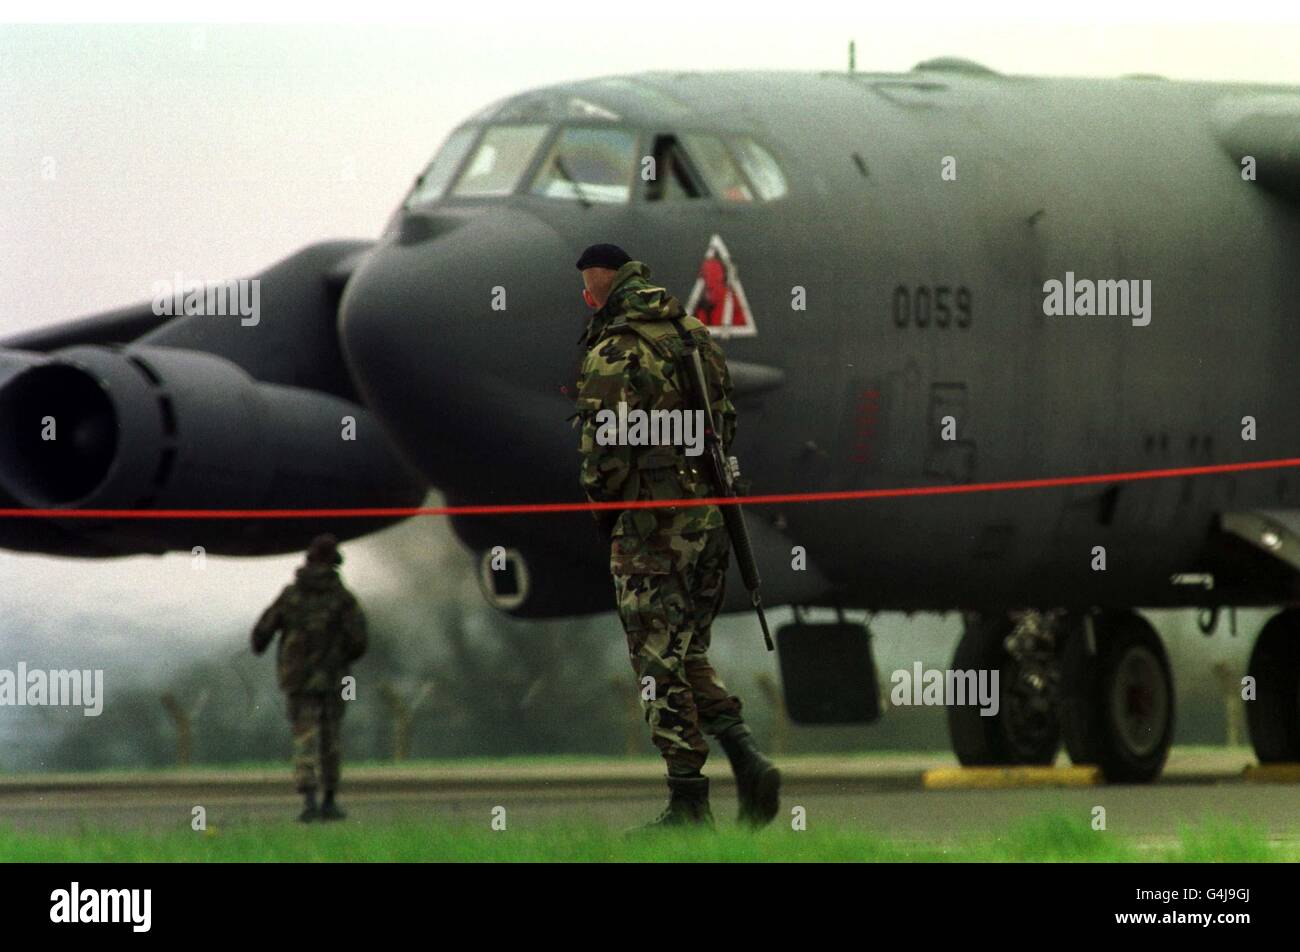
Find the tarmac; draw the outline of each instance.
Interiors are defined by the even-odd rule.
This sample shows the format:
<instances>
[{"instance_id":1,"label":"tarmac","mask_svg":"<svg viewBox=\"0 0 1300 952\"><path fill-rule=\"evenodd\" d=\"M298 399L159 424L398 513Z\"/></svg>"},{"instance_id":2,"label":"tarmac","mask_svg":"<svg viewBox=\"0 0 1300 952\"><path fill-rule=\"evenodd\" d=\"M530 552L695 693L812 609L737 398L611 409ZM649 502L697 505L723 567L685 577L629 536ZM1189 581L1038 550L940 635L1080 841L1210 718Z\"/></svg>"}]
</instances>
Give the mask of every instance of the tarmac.
<instances>
[{"instance_id":1,"label":"tarmac","mask_svg":"<svg viewBox=\"0 0 1300 952\"><path fill-rule=\"evenodd\" d=\"M1175 748L1160 780L1146 785L1107 785L1093 768L1071 767L1063 757L1056 767L1004 770L959 768L950 754L801 755L776 758L783 772L782 813L802 807L808 823L860 828L895 837L938 841L997 831L1046 812L1091 817L1096 806L1105 807L1107 829L1160 840L1176 836L1182 827L1209 819L1251 825L1278 841L1300 841L1300 766L1259 767L1248 749ZM505 761L345 767L340 799L349 811L349 823L383 823L395 819L489 826L495 807L506 807L512 827L570 822L595 823L621 828L654 815L665 800L661 764L649 758L571 762ZM0 825L50 832L110 828L188 828L194 806L204 806L211 826L290 822L298 809L287 766L283 769L192 769L129 773L11 775L0 778ZM735 792L725 761L712 765L714 811L722 821L733 812Z\"/></svg>"}]
</instances>

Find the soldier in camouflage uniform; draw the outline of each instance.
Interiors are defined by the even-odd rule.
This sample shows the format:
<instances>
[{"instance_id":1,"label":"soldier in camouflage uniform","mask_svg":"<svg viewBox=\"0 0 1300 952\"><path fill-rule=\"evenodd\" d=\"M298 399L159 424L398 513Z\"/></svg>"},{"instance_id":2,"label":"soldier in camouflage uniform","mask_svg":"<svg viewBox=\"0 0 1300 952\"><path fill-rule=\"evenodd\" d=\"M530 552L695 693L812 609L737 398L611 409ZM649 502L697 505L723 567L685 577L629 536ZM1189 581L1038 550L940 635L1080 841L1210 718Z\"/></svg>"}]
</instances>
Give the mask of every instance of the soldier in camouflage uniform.
<instances>
[{"instance_id":1,"label":"soldier in camouflage uniform","mask_svg":"<svg viewBox=\"0 0 1300 952\"><path fill-rule=\"evenodd\" d=\"M608 538L616 599L638 685L642 690L653 741L666 761L670 802L653 826L712 824L707 779L700 773L709 751L703 733L715 736L725 749L737 778L741 822L757 826L771 821L778 807L779 771L758 749L741 716L741 700L727 690L707 658L712 622L722 602L731 546L717 506L596 510L597 521ZM736 420L726 359L702 323L685 313L675 297L649 282L649 269L613 245L595 245L584 252L577 265L583 276L585 302L595 310L582 341L586 350L578 385L576 424L581 427L581 484L593 502L705 498L716 495L702 468L702 456L688 456L683 446L621 445L598 439L600 410L671 410L692 411L677 360L690 334L705 361L712 411L725 449L731 446Z\"/></svg>"},{"instance_id":2,"label":"soldier in camouflage uniform","mask_svg":"<svg viewBox=\"0 0 1300 952\"><path fill-rule=\"evenodd\" d=\"M252 651L260 656L279 632L281 636L277 652L278 687L288 696L288 713L293 734L295 784L305 801L300 821L344 819L345 814L336 802L342 752L340 730L345 706L342 681L351 663L363 655L368 644L365 617L355 597L344 586L336 569L342 562L334 536L322 535L312 541L304 565L297 570L295 581L284 588L274 603L264 612L252 632ZM318 777L325 796L319 807L316 798Z\"/></svg>"}]
</instances>

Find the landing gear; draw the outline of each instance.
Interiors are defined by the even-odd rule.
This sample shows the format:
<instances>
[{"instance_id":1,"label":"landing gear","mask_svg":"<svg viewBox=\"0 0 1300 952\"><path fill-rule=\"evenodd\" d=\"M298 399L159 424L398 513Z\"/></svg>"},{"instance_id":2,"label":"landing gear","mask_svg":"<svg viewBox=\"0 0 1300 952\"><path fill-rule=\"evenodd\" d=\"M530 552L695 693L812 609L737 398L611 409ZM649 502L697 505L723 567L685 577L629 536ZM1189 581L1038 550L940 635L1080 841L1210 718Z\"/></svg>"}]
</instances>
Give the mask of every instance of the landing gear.
<instances>
[{"instance_id":1,"label":"landing gear","mask_svg":"<svg viewBox=\"0 0 1300 952\"><path fill-rule=\"evenodd\" d=\"M1060 730L1056 710L1057 679L1051 621L1035 612L1023 612L1008 616L967 615L965 631L952 660L953 671L998 671L999 703L996 716L984 716L976 704L952 705L947 708L949 732L954 753L963 766L1012 765L1049 765L1054 762L1060 742Z\"/></svg>"},{"instance_id":2,"label":"landing gear","mask_svg":"<svg viewBox=\"0 0 1300 952\"><path fill-rule=\"evenodd\" d=\"M1254 680L1255 698L1246 704L1249 733L1257 757L1261 763L1300 761L1300 610L1290 609L1279 613L1267 622L1257 638L1249 662L1248 673Z\"/></svg>"},{"instance_id":3,"label":"landing gear","mask_svg":"<svg viewBox=\"0 0 1300 952\"><path fill-rule=\"evenodd\" d=\"M1109 782L1151 782L1161 773L1172 741L1174 720L1174 690L1168 660L1158 635L1145 619L1133 612L1105 612L1090 616L1072 618L1061 655L1061 723L1065 744L1074 764L1098 764Z\"/></svg>"}]
</instances>

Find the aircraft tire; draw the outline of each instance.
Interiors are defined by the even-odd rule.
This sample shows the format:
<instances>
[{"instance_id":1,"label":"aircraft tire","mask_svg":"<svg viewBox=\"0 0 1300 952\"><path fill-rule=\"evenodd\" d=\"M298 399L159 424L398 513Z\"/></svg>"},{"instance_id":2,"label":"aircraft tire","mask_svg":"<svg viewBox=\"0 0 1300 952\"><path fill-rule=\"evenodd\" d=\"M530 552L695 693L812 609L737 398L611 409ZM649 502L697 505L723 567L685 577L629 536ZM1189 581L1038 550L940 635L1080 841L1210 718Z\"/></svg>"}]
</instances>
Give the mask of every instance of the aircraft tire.
<instances>
[{"instance_id":1,"label":"aircraft tire","mask_svg":"<svg viewBox=\"0 0 1300 952\"><path fill-rule=\"evenodd\" d=\"M1268 621L1256 639L1249 662L1248 673L1254 680L1255 699L1246 704L1248 730L1255 753L1261 763L1290 762L1300 761L1300 610L1281 611Z\"/></svg>"},{"instance_id":2,"label":"aircraft tire","mask_svg":"<svg viewBox=\"0 0 1300 952\"><path fill-rule=\"evenodd\" d=\"M1169 662L1159 636L1145 619L1133 612L1102 613L1093 618L1095 646L1091 646L1083 625L1073 632L1062 648L1062 733L1073 763L1100 766L1107 782L1146 783L1160 776L1173 738L1175 694Z\"/></svg>"},{"instance_id":3,"label":"aircraft tire","mask_svg":"<svg viewBox=\"0 0 1300 952\"><path fill-rule=\"evenodd\" d=\"M1012 629L1012 622L1007 616L967 615L965 631L957 646L951 665L954 670L999 671L999 710L995 716L982 716L978 705L948 705L947 716L952 748L962 766L1048 765L1054 762L1060 743L1060 728L1054 713L1045 718L1019 704L1014 689L1016 682L1015 662L1002 643Z\"/></svg>"}]
</instances>

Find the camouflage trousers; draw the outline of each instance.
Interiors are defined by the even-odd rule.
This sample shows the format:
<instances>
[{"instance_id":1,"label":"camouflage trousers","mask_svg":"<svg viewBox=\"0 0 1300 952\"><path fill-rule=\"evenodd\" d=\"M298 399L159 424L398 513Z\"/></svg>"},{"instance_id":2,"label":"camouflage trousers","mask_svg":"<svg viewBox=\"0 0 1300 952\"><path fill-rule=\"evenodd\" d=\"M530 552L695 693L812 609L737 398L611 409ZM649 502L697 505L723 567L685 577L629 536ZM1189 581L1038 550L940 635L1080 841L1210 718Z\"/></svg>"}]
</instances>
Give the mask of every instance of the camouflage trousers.
<instances>
[{"instance_id":1,"label":"camouflage trousers","mask_svg":"<svg viewBox=\"0 0 1300 952\"><path fill-rule=\"evenodd\" d=\"M293 740L293 768L296 787L300 792L317 789L318 783L326 790L336 789L340 778L342 748L341 727L345 703L337 692L314 693L295 692L288 695L288 710Z\"/></svg>"},{"instance_id":2,"label":"camouflage trousers","mask_svg":"<svg viewBox=\"0 0 1300 952\"><path fill-rule=\"evenodd\" d=\"M694 773L704 764L710 751L702 733L717 734L741 722L741 700L729 692L708 660L712 621L721 606L730 551L724 528L683 534L672 539L672 570L665 574L640 573L632 574L613 573L617 602L652 739L673 774Z\"/></svg>"}]
</instances>

